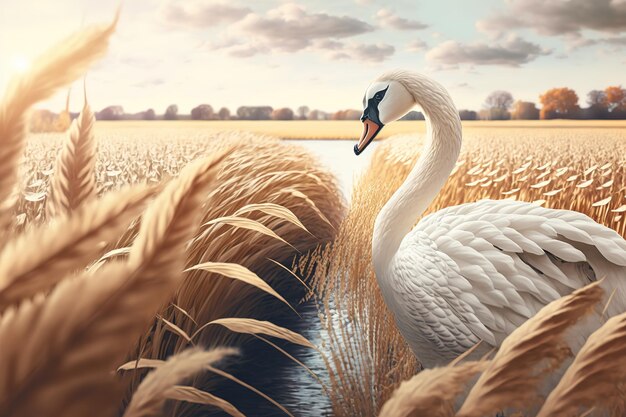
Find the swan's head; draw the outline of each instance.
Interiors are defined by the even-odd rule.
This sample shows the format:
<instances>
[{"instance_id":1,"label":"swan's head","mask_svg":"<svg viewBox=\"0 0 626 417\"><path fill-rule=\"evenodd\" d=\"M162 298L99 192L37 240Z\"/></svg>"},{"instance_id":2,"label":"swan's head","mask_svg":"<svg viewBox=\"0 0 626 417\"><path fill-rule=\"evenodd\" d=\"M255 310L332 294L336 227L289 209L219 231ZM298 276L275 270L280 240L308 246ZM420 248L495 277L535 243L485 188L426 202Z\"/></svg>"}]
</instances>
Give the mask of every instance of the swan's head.
<instances>
[{"instance_id":1,"label":"swan's head","mask_svg":"<svg viewBox=\"0 0 626 417\"><path fill-rule=\"evenodd\" d=\"M355 155L362 153L378 134L385 125L399 119L410 111L416 104L412 95L403 84L394 80L378 80L373 83L367 88L363 101L364 110L361 119L363 123L363 132L359 141L354 148Z\"/></svg>"}]
</instances>

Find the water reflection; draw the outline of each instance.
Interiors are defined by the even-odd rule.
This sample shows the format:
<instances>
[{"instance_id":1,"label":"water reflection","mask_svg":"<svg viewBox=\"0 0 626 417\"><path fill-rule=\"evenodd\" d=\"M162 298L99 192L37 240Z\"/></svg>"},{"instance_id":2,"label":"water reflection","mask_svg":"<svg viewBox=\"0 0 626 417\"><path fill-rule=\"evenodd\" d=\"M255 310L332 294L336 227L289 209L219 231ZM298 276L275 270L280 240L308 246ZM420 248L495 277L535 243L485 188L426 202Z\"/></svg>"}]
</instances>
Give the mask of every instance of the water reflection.
<instances>
[{"instance_id":1,"label":"water reflection","mask_svg":"<svg viewBox=\"0 0 626 417\"><path fill-rule=\"evenodd\" d=\"M329 400L319 382L312 377L305 369L272 347L259 340L252 340L241 347L242 355L235 368L231 370L237 377L263 392L288 409L295 417L316 417L332 415ZM304 146L319 158L321 163L337 176L342 193L349 199L353 182L356 176L365 169L377 143L373 143L365 154L358 157L352 151L354 141L305 140L307 141L289 141ZM228 381L224 381L215 393L233 403L246 415L264 417L285 415L282 411L261 397ZM287 313L271 318L273 322L302 334L315 345L321 347L321 327L316 306L312 303L300 304L297 309L302 318ZM303 347L280 341L272 340L278 345L307 366L327 385L329 381L323 360L319 352ZM300 296L294 296L291 300L297 300Z\"/></svg>"}]
</instances>

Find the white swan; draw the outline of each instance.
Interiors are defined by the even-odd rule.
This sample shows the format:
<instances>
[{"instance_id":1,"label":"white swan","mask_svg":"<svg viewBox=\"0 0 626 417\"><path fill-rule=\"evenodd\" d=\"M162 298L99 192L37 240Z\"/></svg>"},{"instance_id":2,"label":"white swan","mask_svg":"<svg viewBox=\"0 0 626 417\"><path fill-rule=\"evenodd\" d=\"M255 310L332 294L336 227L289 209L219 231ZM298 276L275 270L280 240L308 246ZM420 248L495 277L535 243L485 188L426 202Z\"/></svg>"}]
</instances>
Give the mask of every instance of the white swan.
<instances>
[{"instance_id":1,"label":"white swan","mask_svg":"<svg viewBox=\"0 0 626 417\"><path fill-rule=\"evenodd\" d=\"M605 277L603 285L608 295L614 292L608 311L609 316L626 310L626 241L614 231L577 212L544 208L524 202L488 200L446 208L425 217L412 228L444 184L455 164L461 148L461 125L458 113L447 91L435 81L413 72L395 71L384 75L370 85L364 98L364 132L354 150L357 155L363 151L384 125L399 118L417 105L422 108L427 122L427 141L419 159L406 180L386 204L376 218L372 246L375 271L385 302L394 314L397 326L423 367L442 366L482 340L486 350L499 345L507 335L546 304L600 277ZM593 325L589 322L569 341L576 352Z\"/></svg>"}]
</instances>

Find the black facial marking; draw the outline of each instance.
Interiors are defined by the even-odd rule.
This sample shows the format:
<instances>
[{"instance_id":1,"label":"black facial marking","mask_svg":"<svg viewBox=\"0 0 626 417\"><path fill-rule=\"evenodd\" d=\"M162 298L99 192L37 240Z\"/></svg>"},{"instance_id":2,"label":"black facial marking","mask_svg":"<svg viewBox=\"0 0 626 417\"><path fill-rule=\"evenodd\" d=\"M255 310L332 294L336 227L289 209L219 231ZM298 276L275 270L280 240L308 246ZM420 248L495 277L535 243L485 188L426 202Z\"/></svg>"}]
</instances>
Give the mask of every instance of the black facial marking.
<instances>
[{"instance_id":1,"label":"black facial marking","mask_svg":"<svg viewBox=\"0 0 626 417\"><path fill-rule=\"evenodd\" d=\"M381 90L376 93L375 92L374 99L377 100L379 103L383 99L389 87L389 86L383 90Z\"/></svg>"},{"instance_id":2,"label":"black facial marking","mask_svg":"<svg viewBox=\"0 0 626 417\"><path fill-rule=\"evenodd\" d=\"M378 105L383 99L389 87L389 84L386 88L375 93L373 97L367 101L367 107L365 107L361 120L370 119L381 127L384 126L383 125L379 118L379 112Z\"/></svg>"}]
</instances>

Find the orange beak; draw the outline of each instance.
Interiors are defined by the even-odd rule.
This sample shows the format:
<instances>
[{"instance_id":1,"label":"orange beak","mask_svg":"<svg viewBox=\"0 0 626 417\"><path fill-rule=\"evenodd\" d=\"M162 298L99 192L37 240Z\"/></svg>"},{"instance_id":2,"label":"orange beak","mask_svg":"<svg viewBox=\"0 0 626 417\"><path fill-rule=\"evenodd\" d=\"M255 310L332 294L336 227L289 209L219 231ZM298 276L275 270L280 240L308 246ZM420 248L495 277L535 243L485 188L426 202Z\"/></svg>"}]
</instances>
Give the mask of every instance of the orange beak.
<instances>
[{"instance_id":1,"label":"orange beak","mask_svg":"<svg viewBox=\"0 0 626 417\"><path fill-rule=\"evenodd\" d=\"M355 154L358 155L364 151L369 144L376 136L382 127L382 126L367 118L363 120L364 129L358 144L355 145L354 150Z\"/></svg>"}]
</instances>

